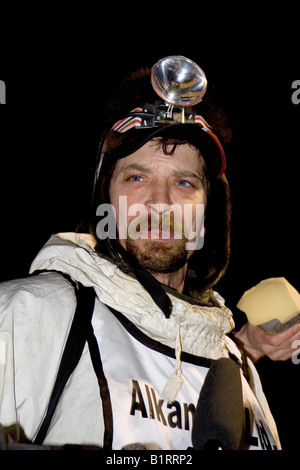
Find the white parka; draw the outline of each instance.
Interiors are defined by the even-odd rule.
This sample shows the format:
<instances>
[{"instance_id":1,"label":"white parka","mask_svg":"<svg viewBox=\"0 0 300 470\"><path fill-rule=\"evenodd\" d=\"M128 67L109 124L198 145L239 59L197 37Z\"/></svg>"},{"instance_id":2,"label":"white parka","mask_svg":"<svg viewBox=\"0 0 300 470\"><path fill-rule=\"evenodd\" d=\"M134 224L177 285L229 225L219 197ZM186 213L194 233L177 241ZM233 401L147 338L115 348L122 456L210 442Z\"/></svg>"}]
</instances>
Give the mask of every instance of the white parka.
<instances>
[{"instance_id":1,"label":"white parka","mask_svg":"<svg viewBox=\"0 0 300 470\"><path fill-rule=\"evenodd\" d=\"M196 406L200 390L208 369L205 358L214 360L232 353L241 361L241 355L236 346L226 335L234 326L231 313L219 295L214 293L221 307L204 307L192 304L182 297L168 294L172 302L172 315L168 320L137 280L123 273L113 264L99 256L94 249L94 239L88 234L65 233L52 236L32 263L31 272L38 270L50 271L23 279L4 282L0 286L0 422L4 427L17 426L30 441L34 440L47 408L76 307L76 298L72 284L59 273L68 274L73 281L95 289L96 297L92 323L99 347L103 369L109 391L113 418L112 449L119 449L133 442L140 442L148 449L185 449L191 446L191 411ZM102 446L105 427L102 402L97 378L94 372L88 347L85 346L79 363L63 391L44 443L53 445L82 444ZM258 374L249 360L250 385L242 375L244 405L250 410L252 444L248 447L255 449L280 447L276 427L263 393ZM169 378L174 373L179 379L179 387L176 391ZM112 314L108 307L120 312L121 319ZM170 356L169 350L176 350L176 358ZM174 396L170 405L168 388ZM186 353L186 359L180 358Z\"/></svg>"}]
</instances>

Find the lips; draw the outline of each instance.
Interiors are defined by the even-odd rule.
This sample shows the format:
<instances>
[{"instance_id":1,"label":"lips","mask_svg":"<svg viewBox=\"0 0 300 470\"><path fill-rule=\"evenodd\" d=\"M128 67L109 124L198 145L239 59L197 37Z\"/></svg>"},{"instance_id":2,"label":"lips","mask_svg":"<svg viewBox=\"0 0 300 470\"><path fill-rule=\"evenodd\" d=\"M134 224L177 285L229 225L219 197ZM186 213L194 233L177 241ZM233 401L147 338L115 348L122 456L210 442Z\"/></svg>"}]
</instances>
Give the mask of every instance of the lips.
<instances>
[{"instance_id":1,"label":"lips","mask_svg":"<svg viewBox=\"0 0 300 470\"><path fill-rule=\"evenodd\" d=\"M144 239L155 240L169 240L174 238L174 236L171 229L171 231L170 231L154 228L156 229L143 230L145 231L140 232L140 238Z\"/></svg>"},{"instance_id":2,"label":"lips","mask_svg":"<svg viewBox=\"0 0 300 470\"><path fill-rule=\"evenodd\" d=\"M183 232L182 228L181 221L174 220L174 217L163 217L159 219L151 217L152 216L148 214L147 216L141 216L137 218L132 220L129 224L128 229L128 236L133 239L142 239L146 240L163 242L164 241L170 241L176 239L183 238Z\"/></svg>"}]
</instances>

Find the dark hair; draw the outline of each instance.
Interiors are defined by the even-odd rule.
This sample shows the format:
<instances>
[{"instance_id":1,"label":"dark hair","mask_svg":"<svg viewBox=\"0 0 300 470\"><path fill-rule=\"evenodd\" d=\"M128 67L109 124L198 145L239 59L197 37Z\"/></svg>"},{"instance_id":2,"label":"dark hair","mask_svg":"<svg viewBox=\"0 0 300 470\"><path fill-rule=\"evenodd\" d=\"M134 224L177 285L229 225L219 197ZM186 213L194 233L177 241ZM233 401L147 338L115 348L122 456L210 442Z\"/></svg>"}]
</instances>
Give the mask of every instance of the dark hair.
<instances>
[{"instance_id":1,"label":"dark hair","mask_svg":"<svg viewBox=\"0 0 300 470\"><path fill-rule=\"evenodd\" d=\"M224 175L220 178L210 182L210 191L206 213L205 224L205 239L203 248L196 251L190 259L188 265L188 278L186 282L186 288L191 296L196 296L197 291L202 292L216 284L220 278L224 275L229 262L230 252L231 211L230 191L227 181Z\"/></svg>"}]
</instances>

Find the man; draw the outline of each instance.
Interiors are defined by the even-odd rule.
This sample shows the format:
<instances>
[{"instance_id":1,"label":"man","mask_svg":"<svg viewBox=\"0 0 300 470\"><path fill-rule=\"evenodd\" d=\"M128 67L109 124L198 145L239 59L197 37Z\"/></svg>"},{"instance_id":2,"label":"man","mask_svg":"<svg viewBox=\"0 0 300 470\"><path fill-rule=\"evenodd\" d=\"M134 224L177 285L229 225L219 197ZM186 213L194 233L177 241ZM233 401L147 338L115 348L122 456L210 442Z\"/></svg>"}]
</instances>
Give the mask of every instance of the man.
<instances>
[{"instance_id":1,"label":"man","mask_svg":"<svg viewBox=\"0 0 300 470\"><path fill-rule=\"evenodd\" d=\"M191 435L195 411L200 391L210 367L220 358L230 358L239 364L245 412L244 428L239 447L246 449L269 449L280 448L276 427L263 394L258 376L253 366L226 335L234 326L231 313L212 287L225 271L229 257L230 205L228 185L224 174L225 156L220 140L229 141L230 131L224 118L209 97L185 113L184 120L174 107L161 102L151 86L150 70L146 69L127 78L108 104L107 127L100 150L89 233L69 233L52 236L31 265L31 277L2 284L0 317L1 325L0 348L2 369L0 422L17 440L55 445L76 444L118 449L137 442L147 449L183 450L192 446Z\"/></svg>"}]
</instances>

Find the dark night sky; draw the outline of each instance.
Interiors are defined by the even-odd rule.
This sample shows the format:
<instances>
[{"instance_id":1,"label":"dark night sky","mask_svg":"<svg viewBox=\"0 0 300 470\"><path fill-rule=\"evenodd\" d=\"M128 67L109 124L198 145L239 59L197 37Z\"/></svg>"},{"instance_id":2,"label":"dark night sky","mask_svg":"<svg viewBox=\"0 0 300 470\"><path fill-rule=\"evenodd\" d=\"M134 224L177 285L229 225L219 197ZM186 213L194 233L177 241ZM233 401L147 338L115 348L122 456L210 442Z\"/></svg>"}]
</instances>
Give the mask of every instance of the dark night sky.
<instances>
[{"instance_id":1,"label":"dark night sky","mask_svg":"<svg viewBox=\"0 0 300 470\"><path fill-rule=\"evenodd\" d=\"M283 276L300 291L299 268L299 208L300 106L292 103L292 82L300 79L299 56L299 15L295 10L281 4L264 7L264 11L253 3L235 4L232 12L227 1L224 13L213 3L210 15L201 7L167 4L166 14L156 7L135 9L131 19L127 3L122 11L113 4L114 12L107 12L102 3L100 12L95 13L90 6L74 5L65 12L48 8L47 14L33 10L34 26L24 20L19 7L12 17L12 24L2 20L0 35L1 50L0 79L6 82L8 107L1 108L0 137L0 185L1 217L0 244L1 250L0 281L26 276L31 262L52 233L74 230L89 208L91 195L92 169L101 135L103 103L108 92L124 73L142 66L151 66L162 57L177 54L191 58L201 66L206 73L209 87L214 86L229 117L233 131L233 139L226 151L228 165L226 173L231 188L233 216L231 261L226 275L216 288L226 299L227 306L233 308L244 291L266 277ZM263 380L267 395L286 445L298 445L297 438L289 432L291 417L298 422L295 405L299 398L299 369L286 363L267 362ZM26 3L26 13L30 15L30 6Z\"/></svg>"},{"instance_id":2,"label":"dark night sky","mask_svg":"<svg viewBox=\"0 0 300 470\"><path fill-rule=\"evenodd\" d=\"M52 233L63 231L73 231L89 206L92 168L101 134L103 100L115 82L128 71L144 65L151 65L164 56L175 54L185 55L199 64L206 73L209 86L214 86L229 117L233 131L233 140L227 150L228 169L226 173L230 184L233 208L232 251L231 262L226 276L217 288L227 299L228 305L233 305L245 290L265 277L284 276L299 289L298 266L299 262L298 227L298 176L300 148L299 137L300 106L294 105L291 100L293 81L299 78L299 64L296 60L296 43L286 32L283 40L275 24L267 27L262 23L246 27L237 23L229 28L228 23L214 32L214 41L207 35L204 41L196 27L182 41L175 33L171 40L153 39L141 50L133 40L130 46L122 47L122 38L113 44L103 40L96 30L84 37L76 33L68 40L45 41L40 51L36 47L36 38L29 39L25 46L20 45L14 60L6 58L7 70L1 78L7 82L7 99L6 116L2 116L1 155L1 237L2 259L0 271L0 280L26 275L31 261Z\"/></svg>"}]
</instances>

